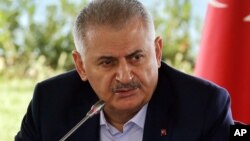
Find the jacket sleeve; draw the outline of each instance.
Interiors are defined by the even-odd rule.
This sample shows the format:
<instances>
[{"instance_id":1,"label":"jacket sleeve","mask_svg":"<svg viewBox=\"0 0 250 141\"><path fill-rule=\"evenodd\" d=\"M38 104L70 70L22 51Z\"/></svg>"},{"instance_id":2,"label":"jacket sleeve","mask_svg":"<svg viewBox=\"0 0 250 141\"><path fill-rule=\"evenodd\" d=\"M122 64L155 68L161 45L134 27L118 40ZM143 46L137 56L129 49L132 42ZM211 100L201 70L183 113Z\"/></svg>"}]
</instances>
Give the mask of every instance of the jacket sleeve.
<instances>
[{"instance_id":1,"label":"jacket sleeve","mask_svg":"<svg viewBox=\"0 0 250 141\"><path fill-rule=\"evenodd\" d=\"M35 89L33 97L28 107L27 112L24 117L22 121L21 128L20 130L15 137L15 141L37 141L41 140L39 132L39 88L39 84L38 84Z\"/></svg>"},{"instance_id":2,"label":"jacket sleeve","mask_svg":"<svg viewBox=\"0 0 250 141\"><path fill-rule=\"evenodd\" d=\"M212 92L211 95L209 98L209 102L208 102L206 110L204 127L203 138L204 141L229 141L230 134L230 125L231 125L235 124L233 122L230 105L230 98L228 93L225 89L217 88L216 88L213 94Z\"/></svg>"}]
</instances>

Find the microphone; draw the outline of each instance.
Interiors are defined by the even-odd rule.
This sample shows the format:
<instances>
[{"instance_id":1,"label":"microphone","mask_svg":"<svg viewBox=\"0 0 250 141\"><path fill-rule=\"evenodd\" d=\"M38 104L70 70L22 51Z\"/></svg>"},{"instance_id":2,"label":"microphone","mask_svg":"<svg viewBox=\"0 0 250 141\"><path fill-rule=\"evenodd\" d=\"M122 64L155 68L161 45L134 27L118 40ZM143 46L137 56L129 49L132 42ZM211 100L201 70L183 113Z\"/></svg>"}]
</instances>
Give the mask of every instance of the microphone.
<instances>
[{"instance_id":1,"label":"microphone","mask_svg":"<svg viewBox=\"0 0 250 141\"><path fill-rule=\"evenodd\" d=\"M84 123L90 118L99 113L103 108L105 104L104 101L100 100L93 105L92 106L90 110L82 120L70 130L67 134L62 137L59 141L64 141L73 133Z\"/></svg>"}]
</instances>

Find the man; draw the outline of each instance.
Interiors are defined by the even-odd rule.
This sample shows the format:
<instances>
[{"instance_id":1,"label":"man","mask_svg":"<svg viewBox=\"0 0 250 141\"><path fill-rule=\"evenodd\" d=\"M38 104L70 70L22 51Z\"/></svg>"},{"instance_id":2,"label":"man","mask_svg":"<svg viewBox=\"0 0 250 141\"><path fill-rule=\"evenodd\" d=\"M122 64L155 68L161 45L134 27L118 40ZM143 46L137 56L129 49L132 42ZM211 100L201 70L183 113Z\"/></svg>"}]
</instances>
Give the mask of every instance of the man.
<instances>
[{"instance_id":1,"label":"man","mask_svg":"<svg viewBox=\"0 0 250 141\"><path fill-rule=\"evenodd\" d=\"M74 59L76 70L74 70L39 83L36 87L33 98L29 106L27 113L24 117L20 131L15 138L16 141L53 141L61 139L67 132L83 118L93 104L99 99L105 102L104 108L99 115L97 115L87 121L68 138L69 140L104 141L207 141L224 141L228 140L229 134L229 125L233 123L230 108L230 99L228 93L223 89L209 82L187 75L176 70L161 62L162 52L162 39L155 36L153 20L141 3L136 0L96 0L89 3L89 5L83 9L77 18L73 32L76 49L72 54Z\"/></svg>"}]
</instances>

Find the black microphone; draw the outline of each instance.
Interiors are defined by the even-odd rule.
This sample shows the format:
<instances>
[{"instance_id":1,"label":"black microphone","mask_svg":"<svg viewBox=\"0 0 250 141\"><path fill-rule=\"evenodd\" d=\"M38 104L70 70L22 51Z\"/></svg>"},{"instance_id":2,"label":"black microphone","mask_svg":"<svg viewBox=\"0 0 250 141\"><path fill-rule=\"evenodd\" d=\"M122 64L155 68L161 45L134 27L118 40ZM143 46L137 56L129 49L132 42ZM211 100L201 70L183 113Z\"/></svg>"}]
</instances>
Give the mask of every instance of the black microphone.
<instances>
[{"instance_id":1,"label":"black microphone","mask_svg":"<svg viewBox=\"0 0 250 141\"><path fill-rule=\"evenodd\" d=\"M93 105L92 106L90 110L82 120L70 130L67 134L62 137L59 141L64 141L73 133L85 122L90 118L95 115L99 113L103 108L105 104L104 101L100 100Z\"/></svg>"}]
</instances>

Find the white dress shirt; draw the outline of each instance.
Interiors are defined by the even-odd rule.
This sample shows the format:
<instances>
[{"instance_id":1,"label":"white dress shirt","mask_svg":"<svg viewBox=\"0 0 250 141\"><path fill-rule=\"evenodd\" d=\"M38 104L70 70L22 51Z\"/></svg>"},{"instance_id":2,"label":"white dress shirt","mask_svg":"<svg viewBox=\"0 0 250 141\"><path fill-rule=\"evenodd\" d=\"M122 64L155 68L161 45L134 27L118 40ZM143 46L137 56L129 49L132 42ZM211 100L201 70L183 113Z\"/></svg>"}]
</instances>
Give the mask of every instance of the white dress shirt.
<instances>
[{"instance_id":1,"label":"white dress shirt","mask_svg":"<svg viewBox=\"0 0 250 141\"><path fill-rule=\"evenodd\" d=\"M123 132L121 132L118 130L113 126L106 121L103 111L100 112L100 141L142 141L143 135L144 126L147 108L148 104L145 104L141 109L134 117L124 124L123 128Z\"/></svg>"}]
</instances>

